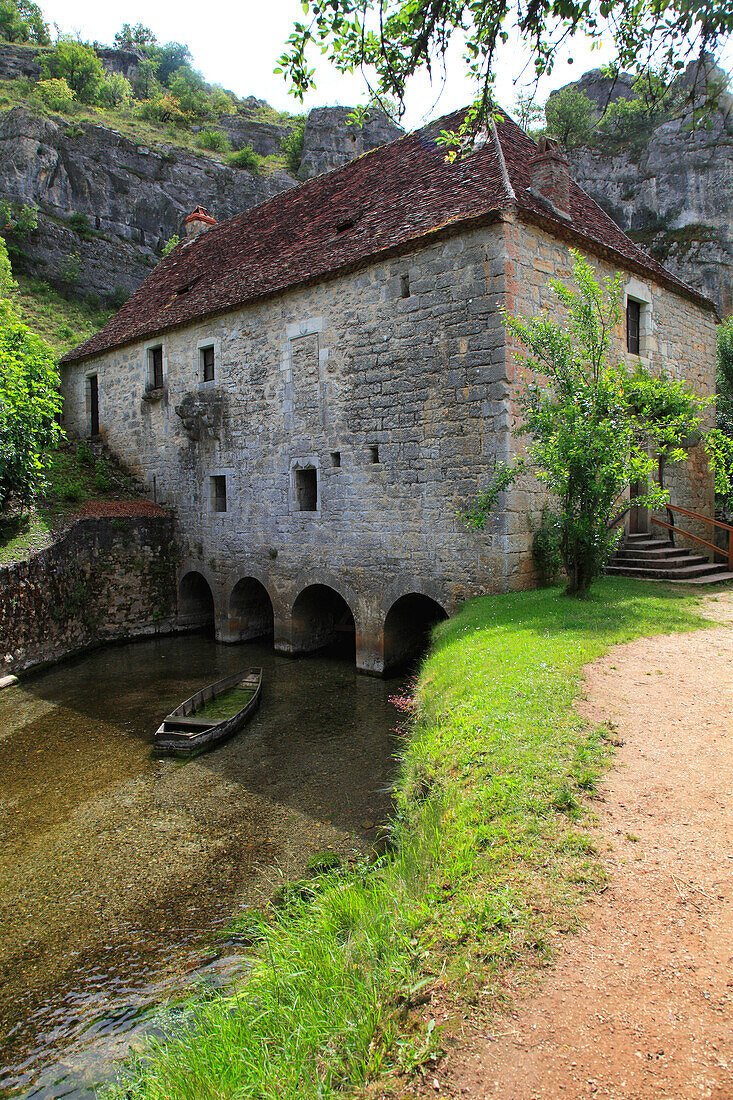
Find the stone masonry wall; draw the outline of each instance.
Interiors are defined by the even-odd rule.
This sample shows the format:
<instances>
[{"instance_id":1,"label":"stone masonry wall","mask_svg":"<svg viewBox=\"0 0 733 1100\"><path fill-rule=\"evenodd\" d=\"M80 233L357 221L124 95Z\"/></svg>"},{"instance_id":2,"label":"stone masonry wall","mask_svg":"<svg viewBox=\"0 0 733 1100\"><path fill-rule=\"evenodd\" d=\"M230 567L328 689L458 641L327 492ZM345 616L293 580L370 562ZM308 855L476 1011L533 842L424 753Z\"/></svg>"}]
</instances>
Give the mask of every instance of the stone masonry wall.
<instances>
[{"instance_id":1,"label":"stone masonry wall","mask_svg":"<svg viewBox=\"0 0 733 1100\"><path fill-rule=\"evenodd\" d=\"M99 643L168 631L175 625L175 559L172 516L109 519L89 518L77 521L61 539L28 560L0 569L0 673L15 673L59 659Z\"/></svg>"},{"instance_id":2,"label":"stone masonry wall","mask_svg":"<svg viewBox=\"0 0 733 1100\"><path fill-rule=\"evenodd\" d=\"M271 595L282 648L286 648L292 605L299 591L310 582L329 584L345 596L356 618L357 645L374 646L389 605L405 592L422 591L450 610L466 595L509 587L515 565L499 516L486 534L468 531L458 517L495 459L504 457L508 445L505 409L504 335L495 307L504 267L501 227L496 225L434 244L408 255L162 336L163 351L165 382L163 393L144 396L148 373L145 345L123 348L65 370L66 428L86 433L86 375L98 373L101 429L110 447L155 489L158 500L175 507L185 540L186 567L203 572L215 594L218 624L227 618L231 590L241 577L261 579ZM317 468L318 498L315 511L298 512L295 499L298 467ZM217 376L213 383L202 383L198 347L214 344ZM227 512L213 511L210 477L226 477Z\"/></svg>"},{"instance_id":3,"label":"stone masonry wall","mask_svg":"<svg viewBox=\"0 0 733 1100\"><path fill-rule=\"evenodd\" d=\"M687 382L702 398L709 398L714 391L715 335L715 315L686 298L663 287L650 278L626 273L623 294L641 302L641 362L654 372L664 371ZM549 282L554 277L570 283L573 260L567 246L540 227L523 223L507 224L506 306L510 312L524 316L536 315L542 308L559 317L557 301ZM666 466L665 483L670 490L671 503L710 516L714 516L714 481L704 449L699 444L691 449L685 463ZM526 479L515 493L516 512L510 523L510 534L519 537L522 530L529 546L531 539L530 520L539 518L544 497L543 491L535 479ZM625 309L614 336L614 352L632 367L638 359L626 352ZM517 357L521 352L521 347L513 347L507 374L513 385L519 386L523 371ZM618 266L589 255L598 277L615 276ZM710 528L690 522L690 531L709 538ZM515 405L512 423L518 423L519 412ZM658 526L653 533L660 535L664 533ZM522 446L515 437L515 446Z\"/></svg>"}]
</instances>

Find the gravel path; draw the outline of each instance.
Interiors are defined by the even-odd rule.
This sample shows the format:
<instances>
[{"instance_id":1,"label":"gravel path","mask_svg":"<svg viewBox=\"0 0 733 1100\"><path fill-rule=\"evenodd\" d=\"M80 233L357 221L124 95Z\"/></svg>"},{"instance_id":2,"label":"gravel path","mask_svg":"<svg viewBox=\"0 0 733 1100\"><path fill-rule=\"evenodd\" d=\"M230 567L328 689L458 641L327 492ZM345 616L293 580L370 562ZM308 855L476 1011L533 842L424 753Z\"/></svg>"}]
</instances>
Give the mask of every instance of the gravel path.
<instances>
[{"instance_id":1,"label":"gravel path","mask_svg":"<svg viewBox=\"0 0 733 1100\"><path fill-rule=\"evenodd\" d=\"M531 993L518 988L513 1012L497 1021L494 1034L463 1039L432 1078L433 1095L489 1100L661 1100L733 1099L733 592L706 600L706 613L719 624L711 630L639 640L617 648L587 670L585 699L578 707L594 724L611 720L622 743L597 803L600 849L605 849L610 886L586 909L583 931L567 940L549 974Z\"/></svg>"}]
</instances>

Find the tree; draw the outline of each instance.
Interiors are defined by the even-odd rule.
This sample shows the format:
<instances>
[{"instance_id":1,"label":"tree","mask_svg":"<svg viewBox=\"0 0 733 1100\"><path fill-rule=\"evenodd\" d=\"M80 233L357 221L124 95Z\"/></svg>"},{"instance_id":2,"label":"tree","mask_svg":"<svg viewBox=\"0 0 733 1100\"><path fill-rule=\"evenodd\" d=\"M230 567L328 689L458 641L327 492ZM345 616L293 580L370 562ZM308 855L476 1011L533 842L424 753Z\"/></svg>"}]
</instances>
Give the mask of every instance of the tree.
<instances>
[{"instance_id":1,"label":"tree","mask_svg":"<svg viewBox=\"0 0 733 1100\"><path fill-rule=\"evenodd\" d=\"M715 0L639 0L631 6L622 0L443 0L304 0L305 19L296 22L278 66L301 99L316 83L310 56L322 53L341 73L361 69L375 98L393 97L403 108L406 84L413 73L442 67L454 36L462 41L466 68L476 87L476 110L463 129L464 134L474 133L484 125L492 108L492 89L500 47L513 35L531 51L536 78L552 72L559 44L579 34L597 42L610 36L615 44L615 67L643 74L654 67L665 80L683 69L688 60L715 53L733 31L733 5Z\"/></svg>"},{"instance_id":2,"label":"tree","mask_svg":"<svg viewBox=\"0 0 733 1100\"><path fill-rule=\"evenodd\" d=\"M100 60L92 47L81 42L70 39L60 39L52 52L42 59L42 67L46 77L64 79L81 103L92 104L96 101L98 92L105 78L105 73Z\"/></svg>"},{"instance_id":3,"label":"tree","mask_svg":"<svg viewBox=\"0 0 733 1100\"><path fill-rule=\"evenodd\" d=\"M647 486L638 502L651 508L665 502L668 496L653 478L660 450L666 462L684 459L683 442L701 421L702 403L683 384L664 376L656 378L639 366L632 374L621 362L611 362L611 342L621 316L621 275L599 285L587 260L574 251L573 277L577 290L552 279L551 285L567 317L562 325L545 314L528 320L504 314L506 328L530 352L522 361L531 374L519 399L524 419L519 431L528 441L524 455L512 465L501 464L488 487L465 516L474 527L483 528L499 494L521 474L531 471L546 485L555 502L555 523L569 594L583 596L602 569L618 537L617 522L624 514L618 500L633 481Z\"/></svg>"},{"instance_id":4,"label":"tree","mask_svg":"<svg viewBox=\"0 0 733 1100\"><path fill-rule=\"evenodd\" d=\"M43 471L46 464L44 452L56 443L61 434L58 422L61 405L58 374L52 349L44 340L22 323L9 296L15 286L5 245L0 240L0 360L3 366L0 376L0 511L5 511L13 500L25 507L43 486Z\"/></svg>"},{"instance_id":5,"label":"tree","mask_svg":"<svg viewBox=\"0 0 733 1100\"><path fill-rule=\"evenodd\" d=\"M130 83L121 73L114 73L107 76L100 86L97 93L97 102L102 106L114 109L123 107L127 105L132 96L132 88Z\"/></svg>"},{"instance_id":6,"label":"tree","mask_svg":"<svg viewBox=\"0 0 733 1100\"><path fill-rule=\"evenodd\" d=\"M173 76L181 67L189 65L192 59L190 52L187 46L176 42L172 42L155 48L151 55L157 66L157 77L164 86L168 87Z\"/></svg>"},{"instance_id":7,"label":"tree","mask_svg":"<svg viewBox=\"0 0 733 1100\"><path fill-rule=\"evenodd\" d=\"M536 127L541 121L544 113L541 105L537 103L532 93L517 93L514 107L511 112L518 124L524 131L528 133Z\"/></svg>"},{"instance_id":8,"label":"tree","mask_svg":"<svg viewBox=\"0 0 733 1100\"><path fill-rule=\"evenodd\" d=\"M115 34L114 41L115 46L122 49L129 48L136 48L146 53L152 53L157 45L157 39L154 33L146 26L140 23L133 26L124 23L119 33Z\"/></svg>"},{"instance_id":9,"label":"tree","mask_svg":"<svg viewBox=\"0 0 733 1100\"><path fill-rule=\"evenodd\" d=\"M12 42L30 42L40 45L49 45L51 40L48 26L44 20L40 8L29 0L0 0L0 37Z\"/></svg>"},{"instance_id":10,"label":"tree","mask_svg":"<svg viewBox=\"0 0 733 1100\"><path fill-rule=\"evenodd\" d=\"M188 65L184 65L177 69L169 84L171 94L178 102L183 113L191 119L200 119L206 117L211 111L208 87L202 76Z\"/></svg>"},{"instance_id":11,"label":"tree","mask_svg":"<svg viewBox=\"0 0 733 1100\"><path fill-rule=\"evenodd\" d=\"M565 87L551 94L545 106L545 114L548 132L555 137L566 147L571 147L585 142L590 134L593 105L584 93L571 87Z\"/></svg>"}]
</instances>

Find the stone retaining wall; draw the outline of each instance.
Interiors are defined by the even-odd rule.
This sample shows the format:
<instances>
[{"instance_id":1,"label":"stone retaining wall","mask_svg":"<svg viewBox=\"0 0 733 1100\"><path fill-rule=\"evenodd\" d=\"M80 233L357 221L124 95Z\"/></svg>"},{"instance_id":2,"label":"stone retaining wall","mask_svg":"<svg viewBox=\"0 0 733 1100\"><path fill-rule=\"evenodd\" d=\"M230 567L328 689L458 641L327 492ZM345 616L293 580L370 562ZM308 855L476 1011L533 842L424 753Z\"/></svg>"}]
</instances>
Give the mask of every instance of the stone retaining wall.
<instances>
[{"instance_id":1,"label":"stone retaining wall","mask_svg":"<svg viewBox=\"0 0 733 1100\"><path fill-rule=\"evenodd\" d=\"M0 569L0 673L16 673L62 658L101 643L169 631L175 625L175 579L176 557L173 539L173 518L167 515L153 517L97 518L80 519L55 544L24 561Z\"/></svg>"}]
</instances>

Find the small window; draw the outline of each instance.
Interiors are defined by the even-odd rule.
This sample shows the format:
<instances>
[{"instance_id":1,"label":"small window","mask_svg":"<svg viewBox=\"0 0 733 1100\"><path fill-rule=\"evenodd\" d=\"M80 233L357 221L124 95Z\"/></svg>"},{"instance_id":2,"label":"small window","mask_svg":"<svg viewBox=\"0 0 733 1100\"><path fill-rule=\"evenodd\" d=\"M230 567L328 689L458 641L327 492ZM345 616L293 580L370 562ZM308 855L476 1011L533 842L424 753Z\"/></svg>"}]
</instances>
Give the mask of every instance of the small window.
<instances>
[{"instance_id":1,"label":"small window","mask_svg":"<svg viewBox=\"0 0 733 1100\"><path fill-rule=\"evenodd\" d=\"M410 297L410 282L409 273L404 273L400 276L401 294L402 299Z\"/></svg>"},{"instance_id":2,"label":"small window","mask_svg":"<svg viewBox=\"0 0 733 1100\"><path fill-rule=\"evenodd\" d=\"M640 355L640 327L641 307L638 301L628 298L626 312L627 344L627 351L634 355Z\"/></svg>"},{"instance_id":3,"label":"small window","mask_svg":"<svg viewBox=\"0 0 733 1100\"><path fill-rule=\"evenodd\" d=\"M310 467L303 469L294 469L295 498L297 510L304 511L317 511L317 495L318 489L317 472L315 468Z\"/></svg>"},{"instance_id":4,"label":"small window","mask_svg":"<svg viewBox=\"0 0 733 1100\"><path fill-rule=\"evenodd\" d=\"M330 453L332 467L337 468L341 467L341 454L338 450Z\"/></svg>"},{"instance_id":5,"label":"small window","mask_svg":"<svg viewBox=\"0 0 733 1100\"><path fill-rule=\"evenodd\" d=\"M150 386L154 389L162 389L163 385L163 361L162 346L150 348L148 353L149 361L149 380Z\"/></svg>"},{"instance_id":6,"label":"small window","mask_svg":"<svg viewBox=\"0 0 733 1100\"><path fill-rule=\"evenodd\" d=\"M99 434L99 405L98 382L98 376L95 374L88 377L89 411L89 427L91 436L95 436Z\"/></svg>"},{"instance_id":7,"label":"small window","mask_svg":"<svg viewBox=\"0 0 733 1100\"><path fill-rule=\"evenodd\" d=\"M212 511L220 513L227 511L227 502L226 479L226 475L215 475L210 478L211 488L211 503Z\"/></svg>"},{"instance_id":8,"label":"small window","mask_svg":"<svg viewBox=\"0 0 733 1100\"><path fill-rule=\"evenodd\" d=\"M215 380L215 351L214 346L211 346L200 349L202 381L209 382Z\"/></svg>"},{"instance_id":9,"label":"small window","mask_svg":"<svg viewBox=\"0 0 733 1100\"><path fill-rule=\"evenodd\" d=\"M379 450L377 445L373 445L369 447L370 461L373 464L378 464L380 461L379 454Z\"/></svg>"}]
</instances>

